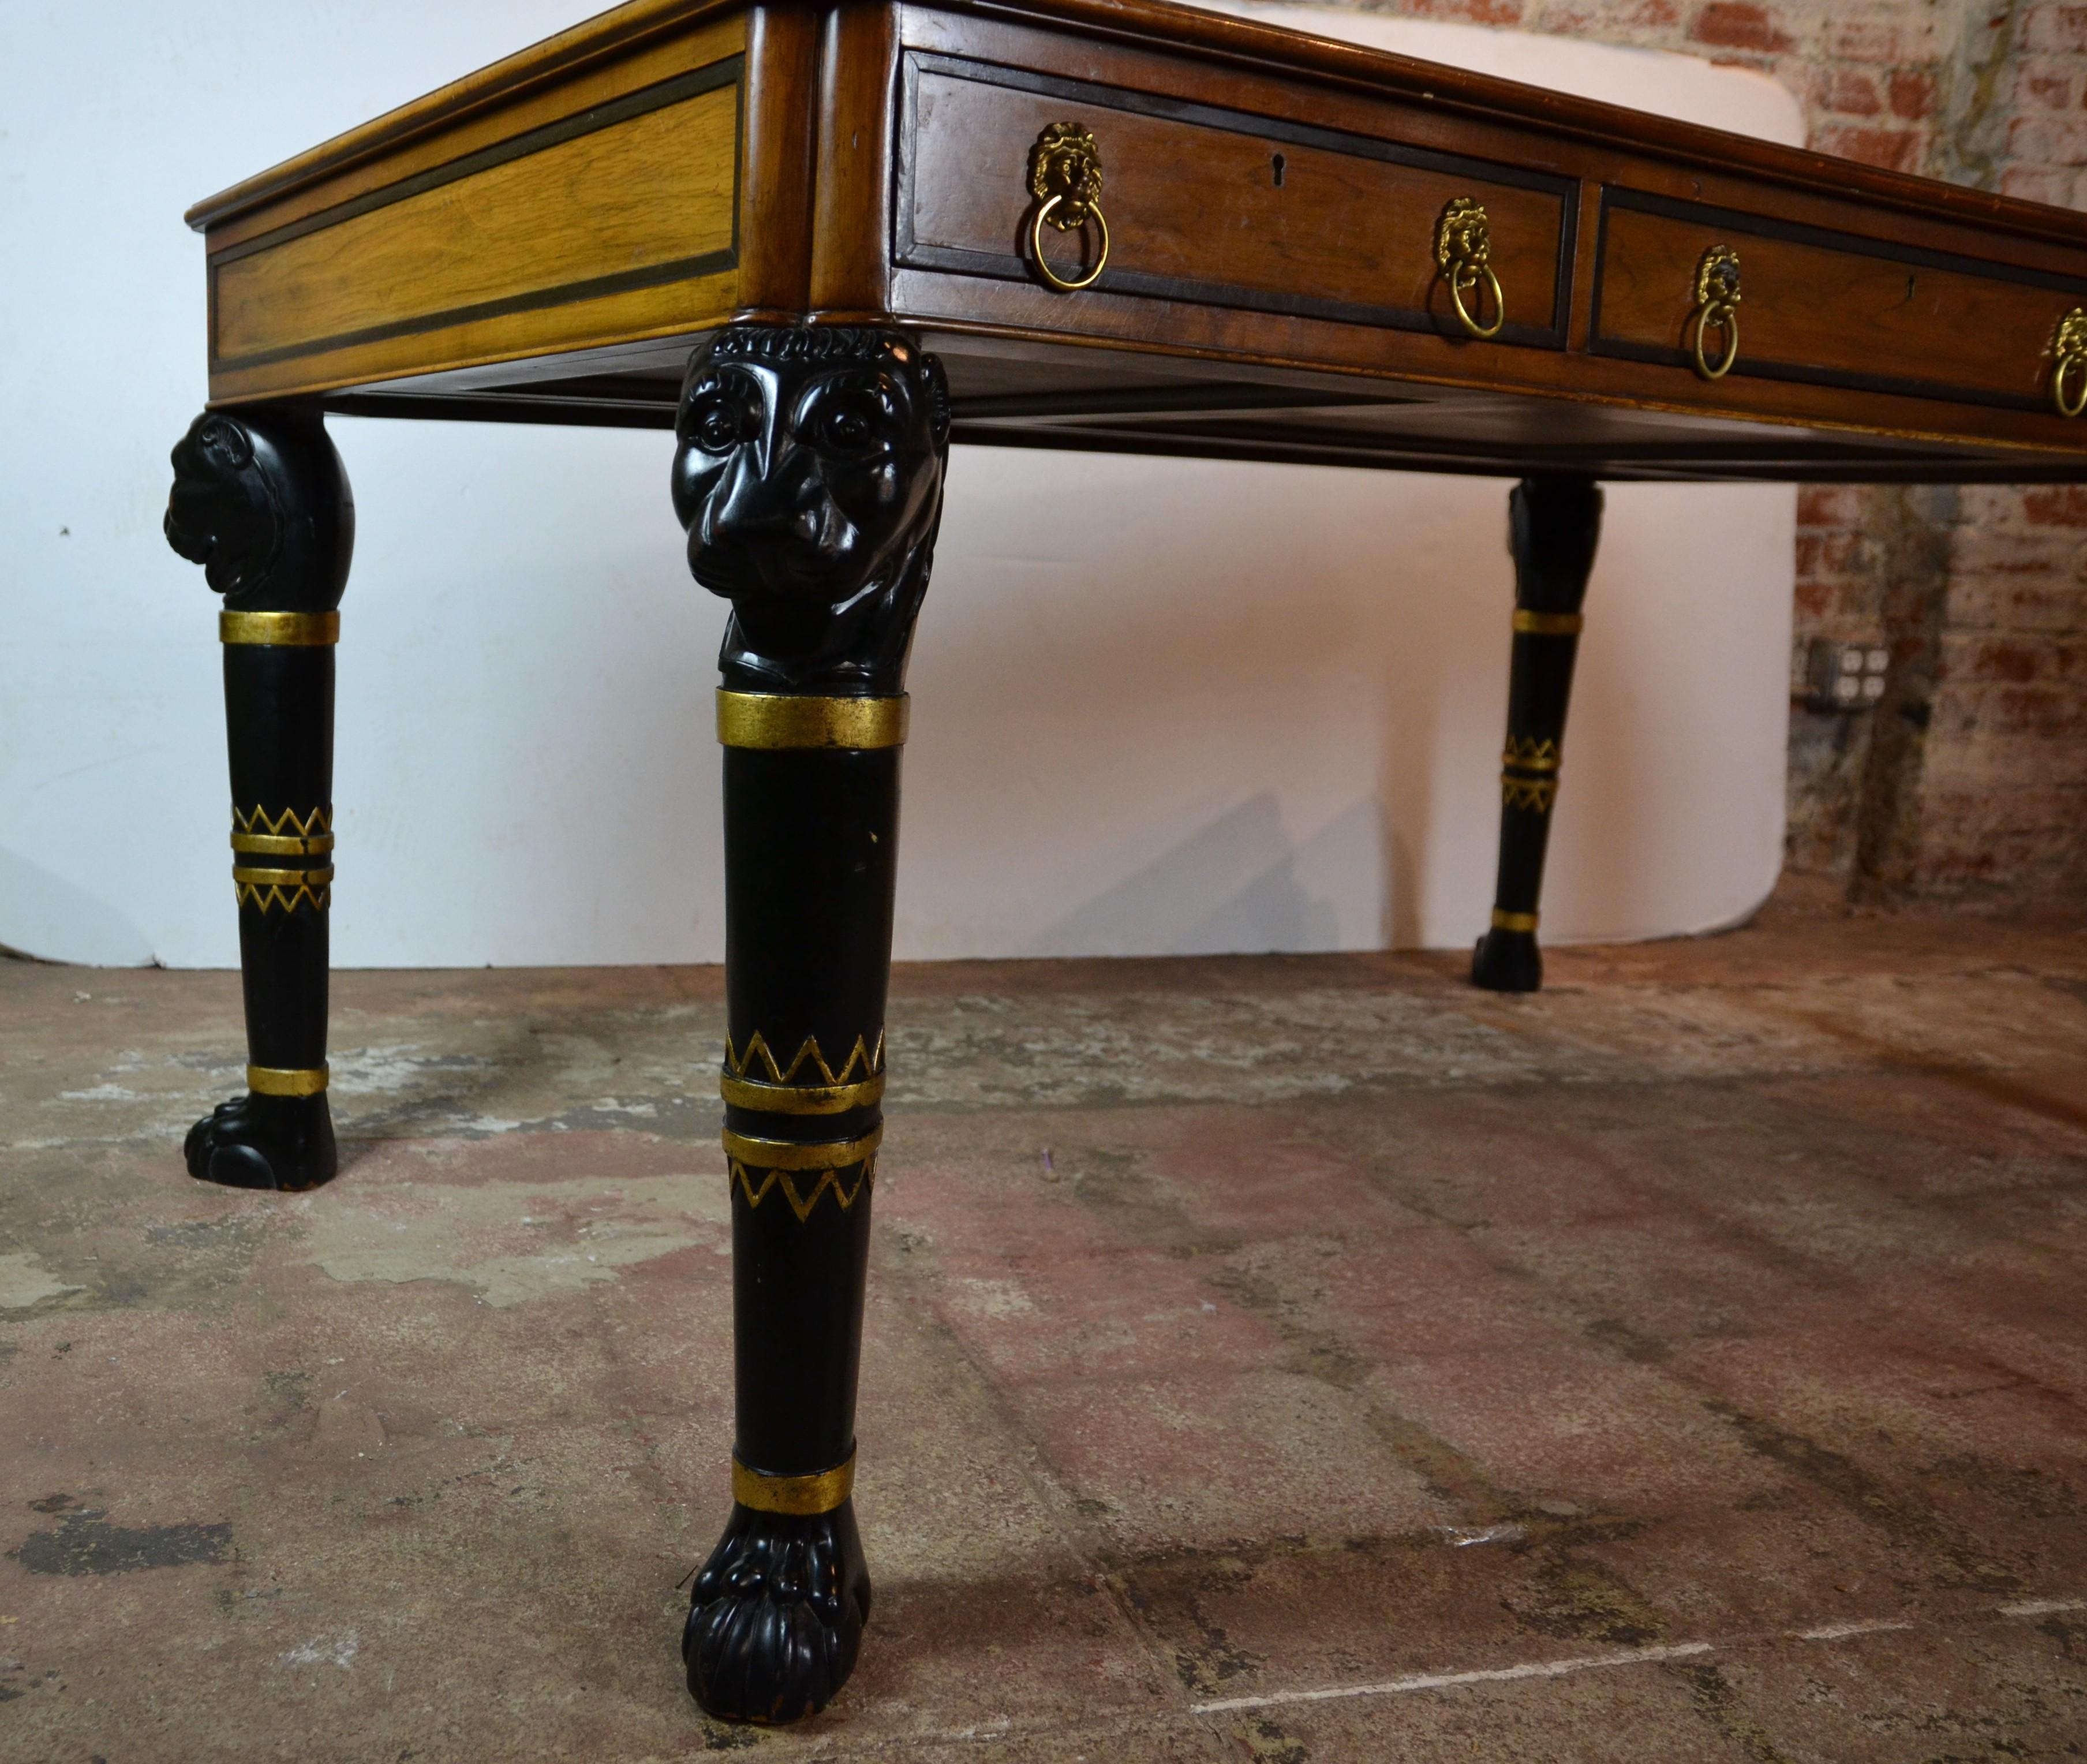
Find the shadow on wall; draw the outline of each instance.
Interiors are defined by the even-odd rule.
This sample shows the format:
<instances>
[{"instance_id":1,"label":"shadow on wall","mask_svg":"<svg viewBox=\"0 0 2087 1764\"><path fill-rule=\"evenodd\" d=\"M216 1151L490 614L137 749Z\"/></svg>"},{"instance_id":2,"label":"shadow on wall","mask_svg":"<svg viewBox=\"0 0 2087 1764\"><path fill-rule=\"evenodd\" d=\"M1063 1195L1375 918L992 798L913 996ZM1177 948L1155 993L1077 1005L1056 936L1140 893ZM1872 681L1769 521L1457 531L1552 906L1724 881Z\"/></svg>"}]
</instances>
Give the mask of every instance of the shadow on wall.
<instances>
[{"instance_id":1,"label":"shadow on wall","mask_svg":"<svg viewBox=\"0 0 2087 1764\"><path fill-rule=\"evenodd\" d=\"M1130 949L1181 955L1274 950L1325 950L1341 947L1339 914L1331 891L1343 877L1370 872L1383 842L1382 815L1375 801L1361 801L1299 844L1291 839L1274 792L1264 790L1224 814L1142 869L1101 893L1045 930L1025 953L1051 957L1105 949Z\"/></svg>"},{"instance_id":2,"label":"shadow on wall","mask_svg":"<svg viewBox=\"0 0 2087 1764\"><path fill-rule=\"evenodd\" d=\"M1505 481L968 449L959 455L915 663L897 941L902 955L1084 955L1468 946L1492 903L1513 588L1505 545ZM1590 592L1545 913L1553 941L1699 930L1746 915L1772 886L1779 861L1794 496L1785 486L1613 488L1607 535Z\"/></svg>"},{"instance_id":3,"label":"shadow on wall","mask_svg":"<svg viewBox=\"0 0 2087 1764\"><path fill-rule=\"evenodd\" d=\"M154 963L154 949L143 931L122 912L76 884L62 878L12 850L0 847L0 927L5 927L0 952L44 959L59 959L105 967L142 967ZM230 891L224 890L228 910Z\"/></svg>"}]
</instances>

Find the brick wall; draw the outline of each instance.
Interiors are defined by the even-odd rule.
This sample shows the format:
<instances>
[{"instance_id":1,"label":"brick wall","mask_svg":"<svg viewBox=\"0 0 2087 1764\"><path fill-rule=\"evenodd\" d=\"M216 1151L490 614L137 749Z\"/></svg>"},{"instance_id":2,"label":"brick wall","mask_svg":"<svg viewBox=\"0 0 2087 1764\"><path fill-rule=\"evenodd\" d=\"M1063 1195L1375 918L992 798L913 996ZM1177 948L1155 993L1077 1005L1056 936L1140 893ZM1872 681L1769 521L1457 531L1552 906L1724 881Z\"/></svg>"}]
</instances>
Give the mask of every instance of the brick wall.
<instances>
[{"instance_id":1,"label":"brick wall","mask_svg":"<svg viewBox=\"0 0 2087 1764\"><path fill-rule=\"evenodd\" d=\"M2087 489L1809 488L1800 495L1795 617L1798 637L1886 638L1894 658L1889 696L1876 712L1845 717L1793 708L1789 789L1790 867L1841 877L1859 899L1920 894L2000 902L2087 895ZM1677 50L1758 68L1781 79L1805 105L1812 147L1863 161L2056 203L2087 207L2087 4L2069 0L1386 0L1372 9Z\"/></svg>"}]
</instances>

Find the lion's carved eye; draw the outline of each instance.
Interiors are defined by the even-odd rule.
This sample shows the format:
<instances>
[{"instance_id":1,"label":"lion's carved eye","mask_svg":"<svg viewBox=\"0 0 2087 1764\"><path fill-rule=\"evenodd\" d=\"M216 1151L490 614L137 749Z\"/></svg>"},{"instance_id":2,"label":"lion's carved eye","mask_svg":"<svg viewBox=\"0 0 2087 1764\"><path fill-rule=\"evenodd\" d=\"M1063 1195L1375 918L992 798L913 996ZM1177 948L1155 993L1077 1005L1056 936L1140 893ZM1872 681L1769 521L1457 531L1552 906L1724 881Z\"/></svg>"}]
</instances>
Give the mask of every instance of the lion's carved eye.
<instances>
[{"instance_id":1,"label":"lion's carved eye","mask_svg":"<svg viewBox=\"0 0 2087 1764\"><path fill-rule=\"evenodd\" d=\"M721 454L729 451L740 438L741 412L726 398L717 396L700 403L691 412L690 438L705 452Z\"/></svg>"},{"instance_id":2,"label":"lion's carved eye","mask_svg":"<svg viewBox=\"0 0 2087 1764\"><path fill-rule=\"evenodd\" d=\"M856 451L870 446L878 440L885 413L880 404L872 396L864 395L829 400L817 413L813 425L813 438L818 445L837 451Z\"/></svg>"}]
</instances>

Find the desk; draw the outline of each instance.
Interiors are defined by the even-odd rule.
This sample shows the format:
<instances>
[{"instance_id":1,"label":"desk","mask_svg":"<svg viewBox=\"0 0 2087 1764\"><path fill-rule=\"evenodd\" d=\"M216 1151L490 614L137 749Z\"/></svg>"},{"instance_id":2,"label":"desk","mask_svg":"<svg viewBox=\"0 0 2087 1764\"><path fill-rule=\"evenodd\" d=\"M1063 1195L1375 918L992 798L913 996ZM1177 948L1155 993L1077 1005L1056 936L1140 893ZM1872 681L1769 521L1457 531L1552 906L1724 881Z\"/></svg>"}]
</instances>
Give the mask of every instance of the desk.
<instances>
[{"instance_id":1,"label":"desk","mask_svg":"<svg viewBox=\"0 0 2087 1764\"><path fill-rule=\"evenodd\" d=\"M167 534L220 593L249 1049L249 1087L189 1134L193 1174L250 1188L309 1189L335 1172L326 1062L333 668L354 509L324 412L664 427L677 436L671 490L696 580L731 601L717 715L726 781L728 1034L721 1078L734 1235L737 1423L731 1519L695 1582L683 1646L692 1692L720 1716L787 1721L825 1705L853 1668L871 1596L852 1506L855 1391L881 1105L907 651L929 579L949 442L1518 475L1509 527L1517 574L1498 891L1472 977L1504 990L1538 985L1537 897L1603 480L2068 481L2087 470L2087 219L1148 0L949 0L751 6L718 0L638 0L225 191L190 211L208 252L210 405L177 448Z\"/></svg>"}]
</instances>

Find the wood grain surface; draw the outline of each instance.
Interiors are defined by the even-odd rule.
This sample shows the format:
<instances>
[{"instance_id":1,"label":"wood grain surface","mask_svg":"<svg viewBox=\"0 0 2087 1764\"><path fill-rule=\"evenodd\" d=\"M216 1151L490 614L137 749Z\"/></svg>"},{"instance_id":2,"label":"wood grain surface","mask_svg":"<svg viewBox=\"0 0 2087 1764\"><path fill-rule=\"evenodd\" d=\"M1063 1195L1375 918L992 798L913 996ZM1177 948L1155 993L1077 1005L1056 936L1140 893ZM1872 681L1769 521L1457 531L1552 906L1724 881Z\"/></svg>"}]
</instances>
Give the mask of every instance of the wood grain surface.
<instances>
[{"instance_id":1,"label":"wood grain surface","mask_svg":"<svg viewBox=\"0 0 2087 1764\"><path fill-rule=\"evenodd\" d=\"M730 252L733 240L737 91L729 85L544 148L217 266L215 353L228 365L276 349L354 340L358 333L655 266Z\"/></svg>"},{"instance_id":2,"label":"wood grain surface","mask_svg":"<svg viewBox=\"0 0 2087 1764\"><path fill-rule=\"evenodd\" d=\"M678 34L643 41L616 58L592 59L495 96L485 96L449 114L426 119L379 152L347 156L337 167L292 181L277 193L238 204L207 227L207 247L214 254L487 149L544 126L570 119L730 58L749 47L750 17L727 15L688 27Z\"/></svg>"}]
</instances>

